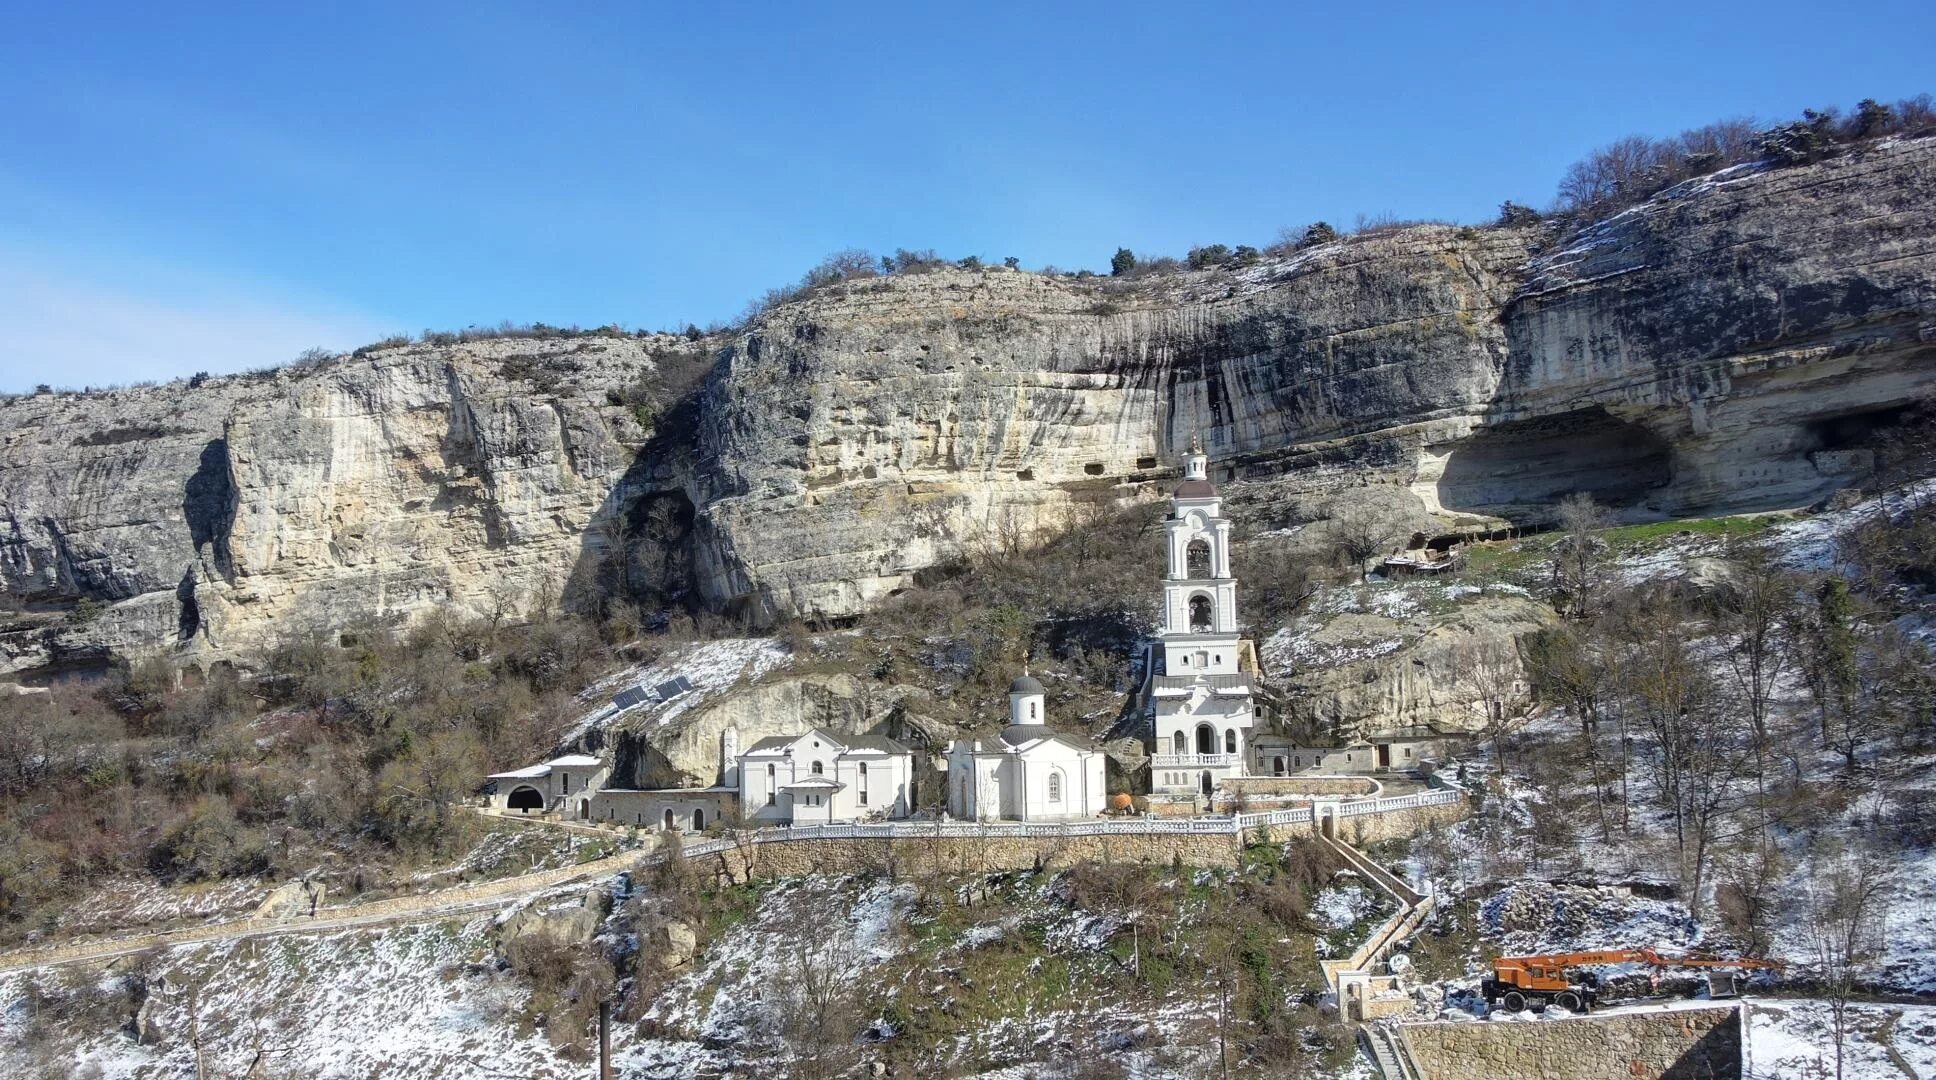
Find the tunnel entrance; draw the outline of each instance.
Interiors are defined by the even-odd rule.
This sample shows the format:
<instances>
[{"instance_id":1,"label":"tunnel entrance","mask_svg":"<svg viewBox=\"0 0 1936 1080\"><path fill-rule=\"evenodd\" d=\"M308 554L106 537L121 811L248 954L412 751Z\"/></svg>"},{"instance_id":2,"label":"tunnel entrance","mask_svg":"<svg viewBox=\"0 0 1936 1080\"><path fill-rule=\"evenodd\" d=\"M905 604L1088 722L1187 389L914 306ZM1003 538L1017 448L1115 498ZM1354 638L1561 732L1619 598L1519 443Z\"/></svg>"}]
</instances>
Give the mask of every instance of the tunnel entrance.
<instances>
[{"instance_id":1,"label":"tunnel entrance","mask_svg":"<svg viewBox=\"0 0 1936 1080\"><path fill-rule=\"evenodd\" d=\"M1587 493L1604 506L1620 508L1634 505L1671 480L1670 449L1662 439L1644 426L1619 419L1598 406L1538 419L1510 422L1481 429L1464 441L1450 445L1437 486L1438 501L1445 510L1488 514L1515 520L1538 520L1551 517L1556 503L1575 492Z\"/></svg>"}]
</instances>

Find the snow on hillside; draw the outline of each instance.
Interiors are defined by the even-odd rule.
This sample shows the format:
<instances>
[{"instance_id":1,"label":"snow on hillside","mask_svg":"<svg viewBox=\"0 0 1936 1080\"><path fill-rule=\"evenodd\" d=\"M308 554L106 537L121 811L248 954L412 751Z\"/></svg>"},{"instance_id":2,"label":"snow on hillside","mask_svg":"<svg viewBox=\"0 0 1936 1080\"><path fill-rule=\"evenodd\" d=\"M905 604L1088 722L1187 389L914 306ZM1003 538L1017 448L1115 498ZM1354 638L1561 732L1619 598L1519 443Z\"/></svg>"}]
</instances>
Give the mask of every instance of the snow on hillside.
<instances>
[{"instance_id":1,"label":"snow on hillside","mask_svg":"<svg viewBox=\"0 0 1936 1080\"><path fill-rule=\"evenodd\" d=\"M24 1076L46 1063L64 1063L70 1075L97 1071L103 1078L176 1078L197 1076L196 1054L187 1037L192 1013L210 1075L246 1076L258 1054L270 1075L289 1071L321 1079L517 1075L535 1080L582 1076L583 1065L562 1060L541 1034L522 1030L513 1020L527 992L487 963L489 915L464 923L435 923L305 937L297 936L187 946L171 951L157 964L165 981L152 992L160 1002L155 1016L167 1038L158 1045L141 1046L121 1027L131 1011L119 975L94 966L0 975L0 1073ZM46 1001L61 1002L56 1018Z\"/></svg>"},{"instance_id":2,"label":"snow on hillside","mask_svg":"<svg viewBox=\"0 0 1936 1080\"><path fill-rule=\"evenodd\" d=\"M1835 1076L1831 1013L1826 1002L1789 999L1749 999L1744 1002L1746 1009L1744 1080L1790 1080ZM1844 1041L1844 1075L1849 1078L1936 1077L1936 1005L1860 1004L1851 1007L1850 1030Z\"/></svg>"},{"instance_id":3,"label":"snow on hillside","mask_svg":"<svg viewBox=\"0 0 1936 1080\"><path fill-rule=\"evenodd\" d=\"M1880 515L1893 519L1936 500L1936 479L1928 479L1900 487L1842 510L1823 512L1795 522L1778 526L1771 530L1769 540L1784 565L1800 571L1824 571L1841 568L1837 545L1840 539L1859 526L1875 520Z\"/></svg>"},{"instance_id":4,"label":"snow on hillside","mask_svg":"<svg viewBox=\"0 0 1936 1080\"><path fill-rule=\"evenodd\" d=\"M770 638L734 638L696 642L672 648L651 663L634 666L595 682L578 695L587 708L566 737L565 743L574 742L593 728L625 716L628 722L660 727L735 686L791 666L792 654L784 644ZM682 676L688 680L694 689L667 702L644 704L619 713L612 705L612 697L634 685L649 689Z\"/></svg>"}]
</instances>

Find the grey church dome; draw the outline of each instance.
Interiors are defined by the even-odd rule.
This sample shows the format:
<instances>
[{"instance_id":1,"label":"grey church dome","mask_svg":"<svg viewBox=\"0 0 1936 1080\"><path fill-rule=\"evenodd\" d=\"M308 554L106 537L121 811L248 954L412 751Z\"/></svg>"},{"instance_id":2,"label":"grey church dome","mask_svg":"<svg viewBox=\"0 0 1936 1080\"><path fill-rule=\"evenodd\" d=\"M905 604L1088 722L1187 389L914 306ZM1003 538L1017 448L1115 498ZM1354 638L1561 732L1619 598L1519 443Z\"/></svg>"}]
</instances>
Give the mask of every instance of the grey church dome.
<instances>
[{"instance_id":1,"label":"grey church dome","mask_svg":"<svg viewBox=\"0 0 1936 1080\"><path fill-rule=\"evenodd\" d=\"M1012 681L1009 694L1045 694L1045 689L1041 683L1031 676L1026 674Z\"/></svg>"}]
</instances>

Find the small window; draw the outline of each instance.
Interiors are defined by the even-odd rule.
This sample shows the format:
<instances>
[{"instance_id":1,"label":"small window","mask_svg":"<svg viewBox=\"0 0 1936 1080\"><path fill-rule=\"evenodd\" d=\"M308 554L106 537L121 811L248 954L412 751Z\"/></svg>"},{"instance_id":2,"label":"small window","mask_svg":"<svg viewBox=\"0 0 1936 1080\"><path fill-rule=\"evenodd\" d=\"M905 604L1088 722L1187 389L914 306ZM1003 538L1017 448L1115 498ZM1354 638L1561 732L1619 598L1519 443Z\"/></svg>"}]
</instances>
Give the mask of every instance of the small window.
<instances>
[{"instance_id":1,"label":"small window","mask_svg":"<svg viewBox=\"0 0 1936 1080\"><path fill-rule=\"evenodd\" d=\"M1059 803L1062 799L1062 775L1058 772L1051 772L1048 779L1048 801L1052 803Z\"/></svg>"},{"instance_id":2,"label":"small window","mask_svg":"<svg viewBox=\"0 0 1936 1080\"><path fill-rule=\"evenodd\" d=\"M695 809L692 816L693 829L696 831L703 829L703 810L699 809Z\"/></svg>"},{"instance_id":3,"label":"small window","mask_svg":"<svg viewBox=\"0 0 1936 1080\"><path fill-rule=\"evenodd\" d=\"M1226 731L1225 740L1225 754L1233 754L1237 753L1237 736L1233 728Z\"/></svg>"},{"instance_id":4,"label":"small window","mask_svg":"<svg viewBox=\"0 0 1936 1080\"><path fill-rule=\"evenodd\" d=\"M1038 704L1034 702L1031 702L1029 708L1029 715L1031 719L1038 719Z\"/></svg>"},{"instance_id":5,"label":"small window","mask_svg":"<svg viewBox=\"0 0 1936 1080\"><path fill-rule=\"evenodd\" d=\"M563 794L570 794L570 783L571 779L569 773L561 773L562 791Z\"/></svg>"},{"instance_id":6,"label":"small window","mask_svg":"<svg viewBox=\"0 0 1936 1080\"><path fill-rule=\"evenodd\" d=\"M1084 466L1084 471L1087 475L1098 476L1105 474L1105 465L1101 463L1089 463Z\"/></svg>"},{"instance_id":7,"label":"small window","mask_svg":"<svg viewBox=\"0 0 1936 1080\"><path fill-rule=\"evenodd\" d=\"M867 771L866 762L858 763L858 804L862 806L868 805Z\"/></svg>"},{"instance_id":8,"label":"small window","mask_svg":"<svg viewBox=\"0 0 1936 1080\"><path fill-rule=\"evenodd\" d=\"M823 763L819 760L812 761L811 772L814 775L823 775Z\"/></svg>"}]
</instances>

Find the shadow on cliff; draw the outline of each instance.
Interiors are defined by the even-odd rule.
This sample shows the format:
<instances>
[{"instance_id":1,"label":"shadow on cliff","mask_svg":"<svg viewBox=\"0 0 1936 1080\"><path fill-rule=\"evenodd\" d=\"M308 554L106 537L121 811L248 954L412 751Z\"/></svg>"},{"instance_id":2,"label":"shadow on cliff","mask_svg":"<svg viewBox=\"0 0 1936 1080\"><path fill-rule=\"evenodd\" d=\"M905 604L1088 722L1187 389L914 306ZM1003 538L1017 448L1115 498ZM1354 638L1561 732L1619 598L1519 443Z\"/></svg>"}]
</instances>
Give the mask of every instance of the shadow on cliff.
<instances>
[{"instance_id":1,"label":"shadow on cliff","mask_svg":"<svg viewBox=\"0 0 1936 1080\"><path fill-rule=\"evenodd\" d=\"M697 611L700 605L695 576L695 506L684 479L692 474L704 409L705 385L703 381L682 393L659 416L651 433L583 529L575 562L568 576L562 602L566 610L608 618L619 605L635 605L647 615L675 610Z\"/></svg>"}]
</instances>

